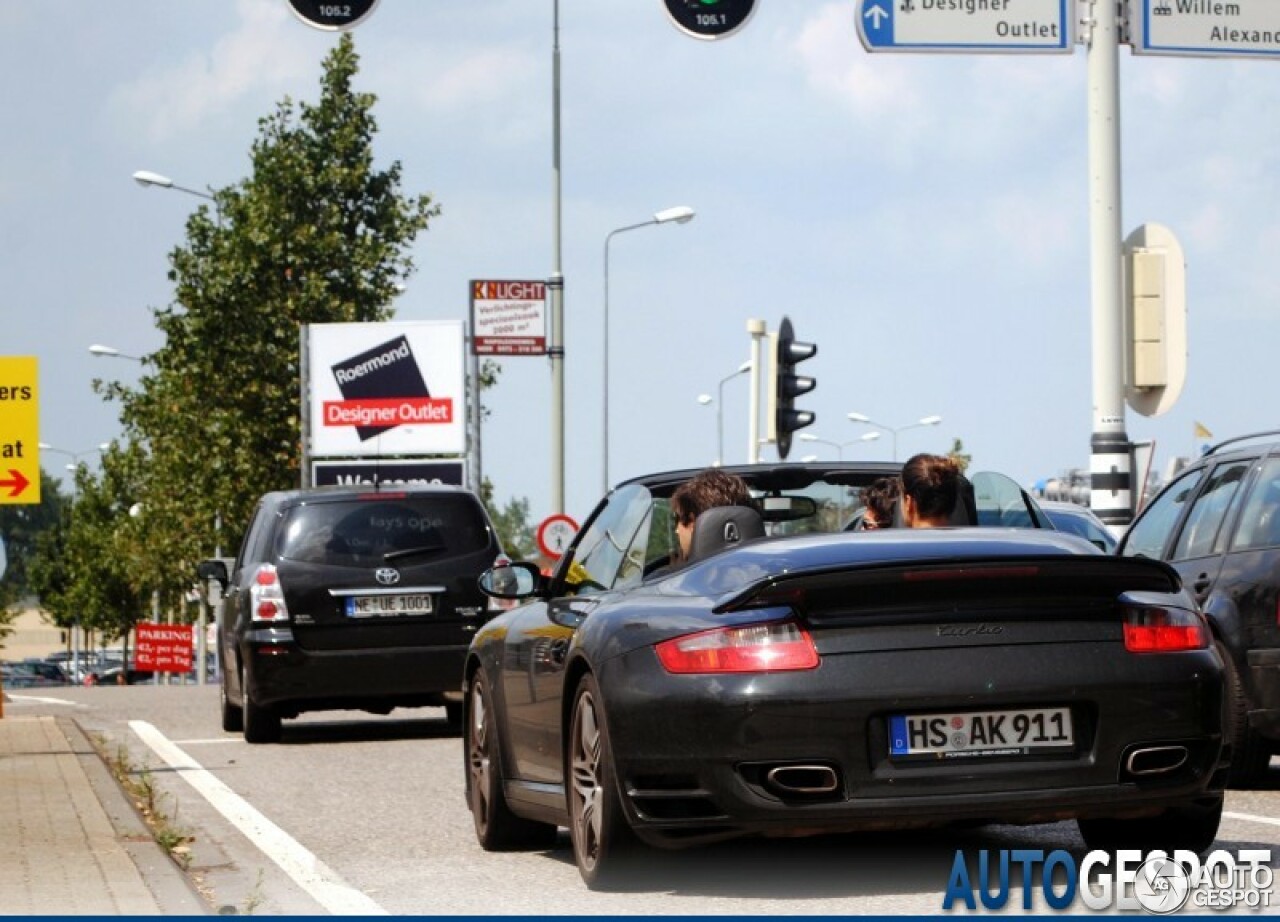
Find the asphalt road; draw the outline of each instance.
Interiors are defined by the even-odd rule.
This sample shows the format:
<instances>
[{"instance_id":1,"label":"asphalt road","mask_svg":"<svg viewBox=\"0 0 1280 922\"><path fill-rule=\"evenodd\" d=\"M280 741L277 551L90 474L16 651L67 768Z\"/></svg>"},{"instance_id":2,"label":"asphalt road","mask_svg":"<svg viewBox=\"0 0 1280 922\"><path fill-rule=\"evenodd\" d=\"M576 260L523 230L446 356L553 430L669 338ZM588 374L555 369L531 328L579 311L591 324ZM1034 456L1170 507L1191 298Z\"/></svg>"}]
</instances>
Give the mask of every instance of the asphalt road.
<instances>
[{"instance_id":1,"label":"asphalt road","mask_svg":"<svg viewBox=\"0 0 1280 922\"><path fill-rule=\"evenodd\" d=\"M191 868L214 906L258 915L335 913L564 915L661 914L839 915L940 913L957 849L976 856L980 849L1064 849L1081 858L1086 852L1072 822L1033 827L994 826L962 831L743 841L676 853L653 852L627 892L592 893L580 881L564 831L554 850L529 853L486 854L476 843L463 795L462 741L447 730L442 709L400 710L384 718L352 712L314 714L286 723L281 744L253 747L219 729L216 686L135 686L12 691L12 713L56 713L74 717L110 756L146 772L173 827L192 835ZM1217 849L1270 849L1272 867L1280 869L1280 759L1265 790L1230 793ZM1053 913L1037 892L1029 912ZM1027 912L1016 889L1007 911Z\"/></svg>"}]
</instances>

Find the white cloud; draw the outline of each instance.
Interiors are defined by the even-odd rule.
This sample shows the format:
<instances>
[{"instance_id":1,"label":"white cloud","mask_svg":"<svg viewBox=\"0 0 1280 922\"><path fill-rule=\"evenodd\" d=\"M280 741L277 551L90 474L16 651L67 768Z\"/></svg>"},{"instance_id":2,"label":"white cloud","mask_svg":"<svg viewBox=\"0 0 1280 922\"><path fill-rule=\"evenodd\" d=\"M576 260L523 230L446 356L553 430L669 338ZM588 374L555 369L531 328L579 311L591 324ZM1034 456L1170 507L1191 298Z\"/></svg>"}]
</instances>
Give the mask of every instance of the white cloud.
<instances>
[{"instance_id":1,"label":"white cloud","mask_svg":"<svg viewBox=\"0 0 1280 922\"><path fill-rule=\"evenodd\" d=\"M176 62L161 62L114 92L107 105L110 117L148 142L161 143L180 136L232 108L247 97L271 97L303 80L315 80L315 58L302 43L282 40L283 30L300 28L285 4L264 0L236 0L237 25L235 31L216 41L208 51L197 51Z\"/></svg>"},{"instance_id":2,"label":"white cloud","mask_svg":"<svg viewBox=\"0 0 1280 922\"><path fill-rule=\"evenodd\" d=\"M858 50L855 30L851 20L850 3L827 4L803 25L791 48L798 57L810 85L821 93L840 100L856 115L876 116L917 108L922 102L917 82L913 81L908 61L896 60L878 60Z\"/></svg>"}]
</instances>

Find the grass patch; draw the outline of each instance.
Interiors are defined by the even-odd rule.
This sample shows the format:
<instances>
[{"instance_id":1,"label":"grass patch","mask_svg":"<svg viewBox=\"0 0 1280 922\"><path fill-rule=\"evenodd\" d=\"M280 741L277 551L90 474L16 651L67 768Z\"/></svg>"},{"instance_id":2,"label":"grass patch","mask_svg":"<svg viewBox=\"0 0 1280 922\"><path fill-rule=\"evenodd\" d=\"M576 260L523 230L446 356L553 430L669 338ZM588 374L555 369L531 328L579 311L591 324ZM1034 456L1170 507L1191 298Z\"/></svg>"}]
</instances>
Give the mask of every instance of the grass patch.
<instances>
[{"instance_id":1,"label":"grass patch","mask_svg":"<svg viewBox=\"0 0 1280 922\"><path fill-rule=\"evenodd\" d=\"M191 863L190 845L195 837L175 824L176 817L169 817L162 805L162 797L148 768L136 766L130 758L127 748L122 744L117 746L113 756L105 759L109 769L127 795L154 839L185 872ZM98 737L96 745L101 753L104 748L104 741Z\"/></svg>"}]
</instances>

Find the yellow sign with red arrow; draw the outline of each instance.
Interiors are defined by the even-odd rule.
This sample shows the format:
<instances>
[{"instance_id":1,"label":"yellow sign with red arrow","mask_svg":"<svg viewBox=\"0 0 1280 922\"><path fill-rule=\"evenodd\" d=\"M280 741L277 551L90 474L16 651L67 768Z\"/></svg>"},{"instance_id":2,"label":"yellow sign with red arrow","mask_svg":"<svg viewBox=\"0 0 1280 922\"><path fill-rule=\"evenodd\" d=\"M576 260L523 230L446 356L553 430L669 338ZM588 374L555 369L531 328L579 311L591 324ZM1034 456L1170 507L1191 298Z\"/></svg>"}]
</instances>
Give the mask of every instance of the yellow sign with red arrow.
<instances>
[{"instance_id":1,"label":"yellow sign with red arrow","mask_svg":"<svg viewBox=\"0 0 1280 922\"><path fill-rule=\"evenodd\" d=\"M39 460L37 359L33 357L0 356L0 504L37 504L41 501Z\"/></svg>"}]
</instances>

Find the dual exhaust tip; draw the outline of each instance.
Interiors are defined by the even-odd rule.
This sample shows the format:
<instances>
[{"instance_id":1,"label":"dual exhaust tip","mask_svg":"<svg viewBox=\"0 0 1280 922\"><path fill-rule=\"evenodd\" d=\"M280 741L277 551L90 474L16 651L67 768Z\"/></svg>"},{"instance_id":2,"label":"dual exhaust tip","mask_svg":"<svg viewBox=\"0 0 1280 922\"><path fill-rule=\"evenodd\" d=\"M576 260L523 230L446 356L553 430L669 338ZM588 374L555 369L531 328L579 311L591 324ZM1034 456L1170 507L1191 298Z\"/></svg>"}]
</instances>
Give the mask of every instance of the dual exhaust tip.
<instances>
[{"instance_id":1,"label":"dual exhaust tip","mask_svg":"<svg viewBox=\"0 0 1280 922\"><path fill-rule=\"evenodd\" d=\"M821 797L836 793L840 788L840 776L833 766L817 763L796 763L772 766L765 774L765 785L781 797ZM1140 747L1130 752L1125 760L1125 770L1128 775L1136 777L1149 777L1174 772L1186 764L1190 754L1187 747L1182 745Z\"/></svg>"},{"instance_id":2,"label":"dual exhaust tip","mask_svg":"<svg viewBox=\"0 0 1280 922\"><path fill-rule=\"evenodd\" d=\"M1125 770L1130 776L1145 777L1169 773L1181 768L1187 761L1189 754L1187 747L1180 745L1168 745L1134 749L1125 760Z\"/></svg>"},{"instance_id":3,"label":"dual exhaust tip","mask_svg":"<svg viewBox=\"0 0 1280 922\"><path fill-rule=\"evenodd\" d=\"M779 795L785 797L819 797L835 793L840 787L839 775L832 766L820 764L797 764L774 765L765 775L766 786Z\"/></svg>"}]
</instances>

